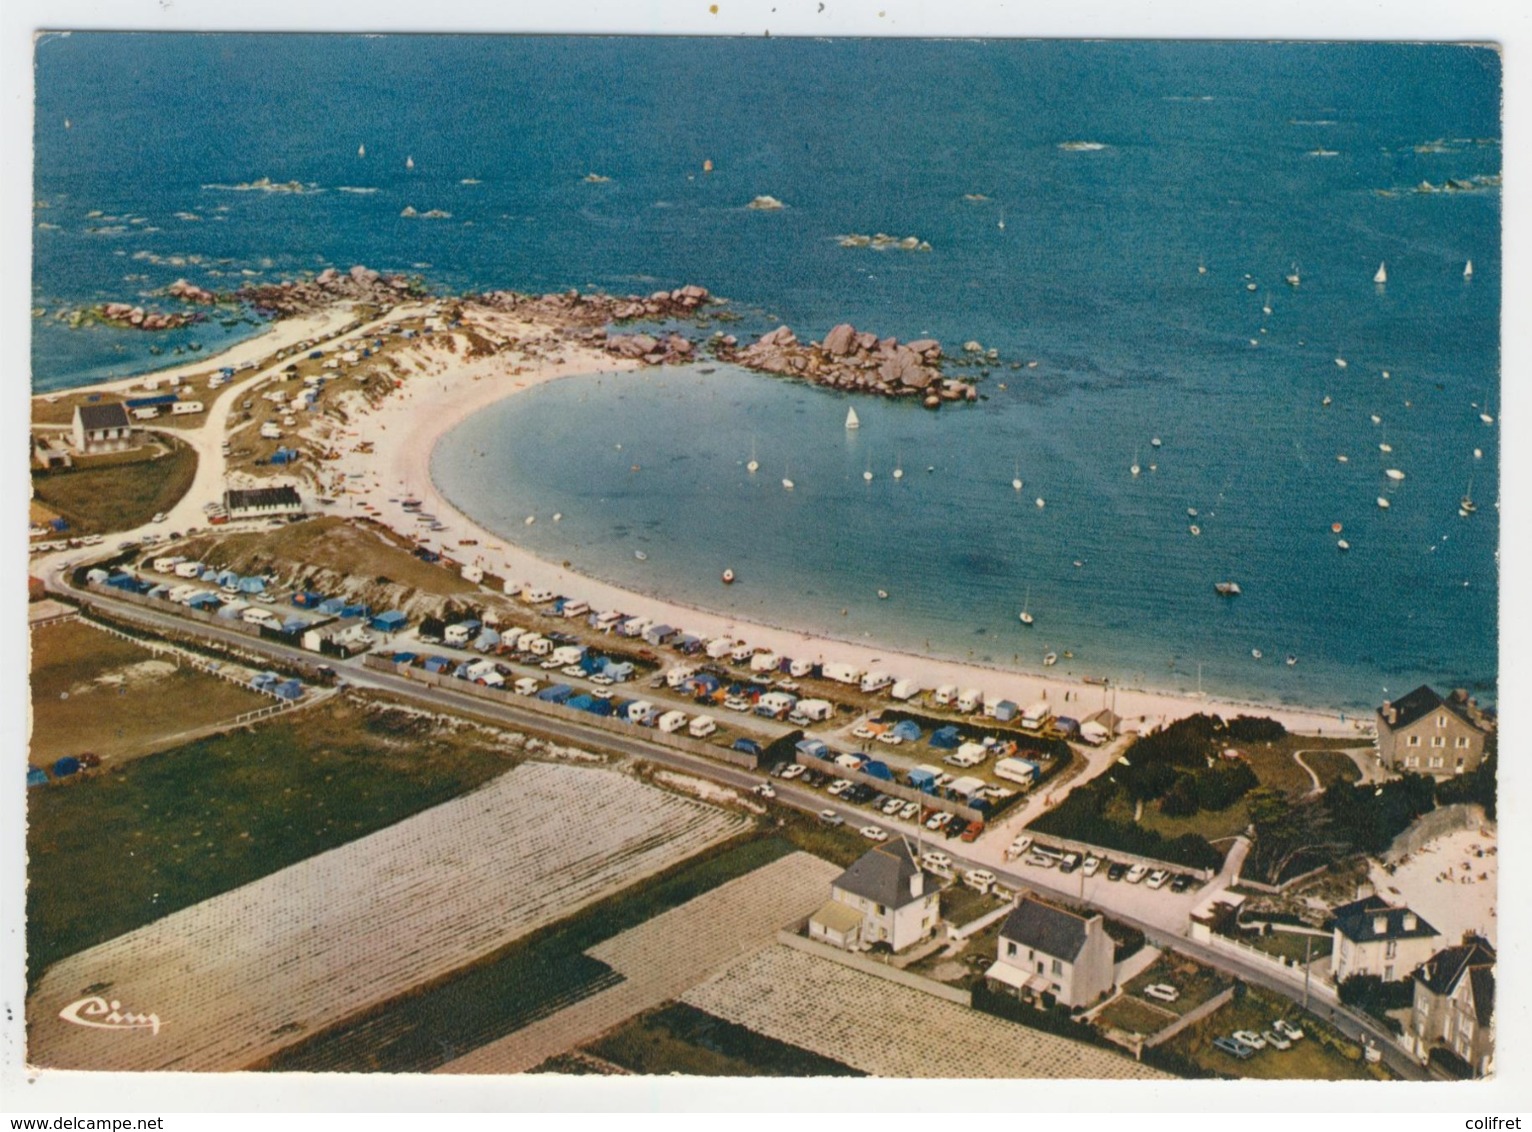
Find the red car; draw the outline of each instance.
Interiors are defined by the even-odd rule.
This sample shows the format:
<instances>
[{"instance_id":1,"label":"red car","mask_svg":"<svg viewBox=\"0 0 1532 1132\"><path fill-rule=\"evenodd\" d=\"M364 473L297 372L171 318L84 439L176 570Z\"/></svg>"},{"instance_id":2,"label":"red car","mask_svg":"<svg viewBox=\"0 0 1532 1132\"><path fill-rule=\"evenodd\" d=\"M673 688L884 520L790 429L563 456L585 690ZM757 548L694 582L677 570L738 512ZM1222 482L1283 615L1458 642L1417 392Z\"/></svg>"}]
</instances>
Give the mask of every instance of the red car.
<instances>
[{"instance_id":1,"label":"red car","mask_svg":"<svg viewBox=\"0 0 1532 1132\"><path fill-rule=\"evenodd\" d=\"M979 820L975 820L970 822L959 838L964 842L974 842L983 831L985 827L983 822Z\"/></svg>"}]
</instances>

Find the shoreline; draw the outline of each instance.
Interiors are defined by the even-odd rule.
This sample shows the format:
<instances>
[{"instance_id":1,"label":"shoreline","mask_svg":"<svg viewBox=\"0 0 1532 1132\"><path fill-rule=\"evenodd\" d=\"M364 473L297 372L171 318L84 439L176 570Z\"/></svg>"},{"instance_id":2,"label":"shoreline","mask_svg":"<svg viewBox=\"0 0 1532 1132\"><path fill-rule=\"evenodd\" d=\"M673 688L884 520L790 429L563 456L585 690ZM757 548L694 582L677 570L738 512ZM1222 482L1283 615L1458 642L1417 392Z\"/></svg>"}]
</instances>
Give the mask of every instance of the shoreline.
<instances>
[{"instance_id":1,"label":"shoreline","mask_svg":"<svg viewBox=\"0 0 1532 1132\"><path fill-rule=\"evenodd\" d=\"M376 510L375 518L410 540L418 526L397 500L412 494L448 529L430 543L444 548L464 538L478 539L474 563L513 582L541 586L587 601L593 609L620 609L632 615L657 618L705 638L730 635L783 655L849 661L864 669L876 666L931 688L947 683L976 687L1023 705L1042 699L1071 706L1057 710L1082 717L1095 711L1096 694L1104 692L1121 718L1151 726L1200 711L1224 716L1258 713L1280 720L1292 731L1356 736L1359 744L1371 741L1362 719L1342 717L1341 710L1274 704L1131 687L1091 685L1079 680L967 661L950 660L783 627L627 589L539 557L477 521L443 493L430 473L432 457L443 436L474 414L533 386L568 377L639 372L639 363L565 340L553 360L529 358L516 374L504 356L452 363L413 375L376 408L351 420L358 436L374 443L370 456L348 451L335 465L331 474L344 479L344 491L327 513L356 515L356 503L369 502ZM550 328L520 322L509 330L528 336ZM468 557L452 546L454 558Z\"/></svg>"}]
</instances>

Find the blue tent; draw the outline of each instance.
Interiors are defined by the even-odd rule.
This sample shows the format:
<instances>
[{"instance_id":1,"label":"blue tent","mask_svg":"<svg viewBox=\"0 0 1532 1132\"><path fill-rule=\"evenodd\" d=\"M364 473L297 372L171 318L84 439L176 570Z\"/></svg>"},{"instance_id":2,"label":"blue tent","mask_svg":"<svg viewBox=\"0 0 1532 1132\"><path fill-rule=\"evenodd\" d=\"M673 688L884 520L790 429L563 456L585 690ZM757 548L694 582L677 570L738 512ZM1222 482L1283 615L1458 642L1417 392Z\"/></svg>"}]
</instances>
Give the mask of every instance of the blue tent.
<instances>
[{"instance_id":1,"label":"blue tent","mask_svg":"<svg viewBox=\"0 0 1532 1132\"><path fill-rule=\"evenodd\" d=\"M498 646L502 639L500 633L492 629L484 629L471 646L476 650L482 652L486 652Z\"/></svg>"},{"instance_id":2,"label":"blue tent","mask_svg":"<svg viewBox=\"0 0 1532 1132\"><path fill-rule=\"evenodd\" d=\"M1019 710L1018 705L1008 700L1001 700L993 706L993 717L1000 722L1009 722L1015 718Z\"/></svg>"},{"instance_id":3,"label":"blue tent","mask_svg":"<svg viewBox=\"0 0 1532 1132\"><path fill-rule=\"evenodd\" d=\"M943 749L956 749L960 743L959 733L957 727L949 725L936 730L932 735L929 741L930 746Z\"/></svg>"},{"instance_id":4,"label":"blue tent","mask_svg":"<svg viewBox=\"0 0 1532 1132\"><path fill-rule=\"evenodd\" d=\"M54 778L62 778L78 773L81 769L81 764L78 759L73 756L65 756L55 762L52 769Z\"/></svg>"},{"instance_id":5,"label":"blue tent","mask_svg":"<svg viewBox=\"0 0 1532 1132\"><path fill-rule=\"evenodd\" d=\"M898 722L890 729L892 734L907 742L917 742L922 736L922 732L919 726L911 720L906 719Z\"/></svg>"},{"instance_id":6,"label":"blue tent","mask_svg":"<svg viewBox=\"0 0 1532 1132\"><path fill-rule=\"evenodd\" d=\"M206 568L199 576L198 580L205 582L216 583L220 572L214 568Z\"/></svg>"},{"instance_id":7,"label":"blue tent","mask_svg":"<svg viewBox=\"0 0 1532 1132\"><path fill-rule=\"evenodd\" d=\"M323 600L318 606L318 612L330 616L340 616L346 607L345 601L341 598L336 597Z\"/></svg>"},{"instance_id":8,"label":"blue tent","mask_svg":"<svg viewBox=\"0 0 1532 1132\"><path fill-rule=\"evenodd\" d=\"M301 683L295 679L290 679L272 686L271 691L280 698L291 700L299 699L304 692Z\"/></svg>"},{"instance_id":9,"label":"blue tent","mask_svg":"<svg viewBox=\"0 0 1532 1132\"><path fill-rule=\"evenodd\" d=\"M280 682L281 678L276 672L265 671L257 674L251 678L250 686L258 689L267 688Z\"/></svg>"},{"instance_id":10,"label":"blue tent","mask_svg":"<svg viewBox=\"0 0 1532 1132\"><path fill-rule=\"evenodd\" d=\"M225 569L217 573L214 579L219 586L234 586L238 584L240 577L235 571Z\"/></svg>"},{"instance_id":11,"label":"blue tent","mask_svg":"<svg viewBox=\"0 0 1532 1132\"><path fill-rule=\"evenodd\" d=\"M148 592L148 596L158 598L164 598L168 593L170 588L168 584L160 583L152 587Z\"/></svg>"},{"instance_id":12,"label":"blue tent","mask_svg":"<svg viewBox=\"0 0 1532 1132\"><path fill-rule=\"evenodd\" d=\"M1078 721L1070 717L1056 716L1053 722L1056 729L1066 736L1072 737L1079 735L1079 725Z\"/></svg>"},{"instance_id":13,"label":"blue tent","mask_svg":"<svg viewBox=\"0 0 1532 1132\"><path fill-rule=\"evenodd\" d=\"M391 658L392 662L396 664L404 663L405 664L412 663L416 658L417 654L410 652L405 652L401 651L393 654Z\"/></svg>"},{"instance_id":14,"label":"blue tent","mask_svg":"<svg viewBox=\"0 0 1532 1132\"><path fill-rule=\"evenodd\" d=\"M933 793L938 775L932 771L918 767L906 772L906 782L909 786L926 793Z\"/></svg>"},{"instance_id":15,"label":"blue tent","mask_svg":"<svg viewBox=\"0 0 1532 1132\"><path fill-rule=\"evenodd\" d=\"M291 597L291 602L294 606L302 608L310 608L319 607L320 612L338 613L339 607L333 611L327 611L323 607L339 599L323 599L321 595L312 591L302 590L294 593Z\"/></svg>"},{"instance_id":16,"label":"blue tent","mask_svg":"<svg viewBox=\"0 0 1532 1132\"><path fill-rule=\"evenodd\" d=\"M47 773L41 768L34 766L29 766L27 770L26 783L28 787L43 786L48 784L49 780Z\"/></svg>"},{"instance_id":17,"label":"blue tent","mask_svg":"<svg viewBox=\"0 0 1532 1132\"><path fill-rule=\"evenodd\" d=\"M240 578L237 583L237 587L240 593L249 594L258 594L264 592L266 587L264 580L258 577L251 576Z\"/></svg>"},{"instance_id":18,"label":"blue tent","mask_svg":"<svg viewBox=\"0 0 1532 1132\"><path fill-rule=\"evenodd\" d=\"M222 603L218 596L211 593L204 592L195 595L188 601L188 605L192 608L201 610L211 608L218 608Z\"/></svg>"},{"instance_id":19,"label":"blue tent","mask_svg":"<svg viewBox=\"0 0 1532 1132\"><path fill-rule=\"evenodd\" d=\"M634 671L633 665L629 662L606 659L604 665L600 671L615 682L624 682L632 676Z\"/></svg>"},{"instance_id":20,"label":"blue tent","mask_svg":"<svg viewBox=\"0 0 1532 1132\"><path fill-rule=\"evenodd\" d=\"M423 666L427 672L436 673L440 673L449 667L451 663L447 658L439 656L431 656L425 662Z\"/></svg>"},{"instance_id":21,"label":"blue tent","mask_svg":"<svg viewBox=\"0 0 1532 1132\"><path fill-rule=\"evenodd\" d=\"M721 685L719 679L708 673L699 673L689 678L687 685L693 690L694 694L704 694L710 696L718 692Z\"/></svg>"},{"instance_id":22,"label":"blue tent","mask_svg":"<svg viewBox=\"0 0 1532 1132\"><path fill-rule=\"evenodd\" d=\"M387 611L372 618L370 624L373 629L383 632L399 632L408 624L406 615L399 611Z\"/></svg>"},{"instance_id":23,"label":"blue tent","mask_svg":"<svg viewBox=\"0 0 1532 1132\"><path fill-rule=\"evenodd\" d=\"M823 758L829 758L829 749L823 741L816 739L806 739L799 741L794 748L801 753L814 757Z\"/></svg>"},{"instance_id":24,"label":"blue tent","mask_svg":"<svg viewBox=\"0 0 1532 1132\"><path fill-rule=\"evenodd\" d=\"M297 617L289 617L282 622L281 628L283 633L292 634L300 632L307 628L309 623L304 619Z\"/></svg>"},{"instance_id":25,"label":"blue tent","mask_svg":"<svg viewBox=\"0 0 1532 1132\"><path fill-rule=\"evenodd\" d=\"M542 701L563 704L572 696L573 690L568 684L555 684L537 693L537 698Z\"/></svg>"},{"instance_id":26,"label":"blue tent","mask_svg":"<svg viewBox=\"0 0 1532 1132\"><path fill-rule=\"evenodd\" d=\"M860 768L861 772L878 779L891 782L895 779L893 773L887 765L881 761L871 760L864 763Z\"/></svg>"}]
</instances>

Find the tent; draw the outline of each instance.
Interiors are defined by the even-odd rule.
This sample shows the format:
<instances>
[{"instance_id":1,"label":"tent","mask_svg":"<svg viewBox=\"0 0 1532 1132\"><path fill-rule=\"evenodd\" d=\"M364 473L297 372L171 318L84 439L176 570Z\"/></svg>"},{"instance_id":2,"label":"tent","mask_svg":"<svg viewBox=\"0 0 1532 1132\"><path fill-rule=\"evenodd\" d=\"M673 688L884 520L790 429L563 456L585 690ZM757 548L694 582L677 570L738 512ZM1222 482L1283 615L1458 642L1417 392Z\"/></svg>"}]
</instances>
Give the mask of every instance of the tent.
<instances>
[{"instance_id":1,"label":"tent","mask_svg":"<svg viewBox=\"0 0 1532 1132\"><path fill-rule=\"evenodd\" d=\"M960 744L959 730L954 726L949 725L938 729L932 735L929 741L930 746L942 749L954 749Z\"/></svg>"},{"instance_id":2,"label":"tent","mask_svg":"<svg viewBox=\"0 0 1532 1132\"><path fill-rule=\"evenodd\" d=\"M923 736L920 728L914 721L906 719L898 722L891 728L891 734L906 742L916 742Z\"/></svg>"},{"instance_id":3,"label":"tent","mask_svg":"<svg viewBox=\"0 0 1532 1132\"><path fill-rule=\"evenodd\" d=\"M48 784L49 780L47 773L41 768L34 766L29 766L27 770L26 783L27 787L43 786Z\"/></svg>"},{"instance_id":4,"label":"tent","mask_svg":"<svg viewBox=\"0 0 1532 1132\"><path fill-rule=\"evenodd\" d=\"M80 761L72 756L64 756L54 763L52 770L55 779L66 777L78 773L82 768Z\"/></svg>"}]
</instances>

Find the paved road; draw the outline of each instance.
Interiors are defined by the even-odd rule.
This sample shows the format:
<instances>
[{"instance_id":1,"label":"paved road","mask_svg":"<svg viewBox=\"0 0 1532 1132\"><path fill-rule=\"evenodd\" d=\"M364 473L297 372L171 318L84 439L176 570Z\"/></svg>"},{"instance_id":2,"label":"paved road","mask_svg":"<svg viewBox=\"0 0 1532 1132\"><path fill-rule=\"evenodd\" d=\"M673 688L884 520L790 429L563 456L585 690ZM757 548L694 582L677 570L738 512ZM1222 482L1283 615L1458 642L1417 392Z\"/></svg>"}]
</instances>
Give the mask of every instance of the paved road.
<instances>
[{"instance_id":1,"label":"paved road","mask_svg":"<svg viewBox=\"0 0 1532 1132\"><path fill-rule=\"evenodd\" d=\"M1104 871L1091 879L1078 872L1065 879L1055 871L1003 861L1003 843L996 837L970 847L953 838L931 843L922 827L896 822L797 784L774 780L778 802L809 812L833 811L854 827L874 825L911 837L920 849L936 845L951 857L957 869L986 868L1010 889L1025 888L1095 907L1206 964L1301 1003L1304 989L1302 975L1283 976L1191 940L1186 934L1190 910L1214 889L1206 886L1181 894L1106 881ZM715 781L747 792L764 780L763 775L680 752L647 739L641 731L630 737L548 716L516 704L500 704L446 687L428 687L396 675L363 668L359 657L346 662L331 662L350 682L546 735L559 741L633 757ZM140 623L223 642L307 667L315 661L312 653L211 625L191 624L169 613L72 590L60 572L49 579L53 587ZM1406 1080L1426 1080L1429 1074L1394 1044L1376 1023L1338 1006L1332 1022L1351 1038L1367 1033L1383 1048L1385 1061ZM1221 887L1239 863L1232 852L1216 885Z\"/></svg>"}]
</instances>

